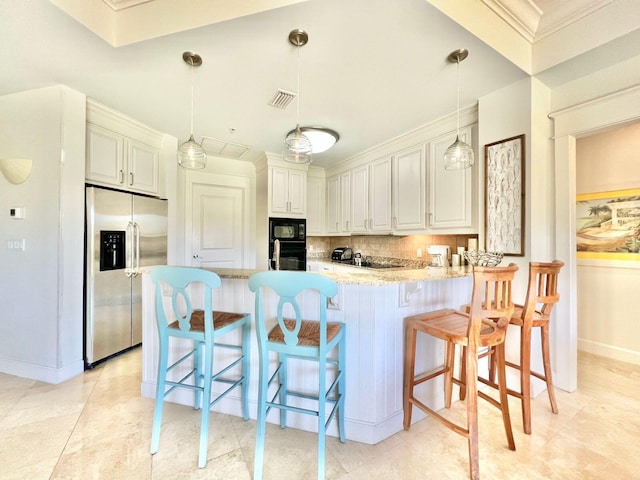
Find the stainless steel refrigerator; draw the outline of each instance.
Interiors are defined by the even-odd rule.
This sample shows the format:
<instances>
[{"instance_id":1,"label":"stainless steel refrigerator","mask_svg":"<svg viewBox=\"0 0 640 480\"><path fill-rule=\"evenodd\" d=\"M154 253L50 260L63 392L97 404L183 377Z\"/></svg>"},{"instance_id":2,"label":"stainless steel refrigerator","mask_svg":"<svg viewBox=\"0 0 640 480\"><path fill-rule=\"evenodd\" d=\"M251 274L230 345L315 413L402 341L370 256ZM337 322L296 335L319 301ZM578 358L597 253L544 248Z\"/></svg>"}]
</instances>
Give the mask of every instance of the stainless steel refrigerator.
<instances>
[{"instance_id":1,"label":"stainless steel refrigerator","mask_svg":"<svg viewBox=\"0 0 640 480\"><path fill-rule=\"evenodd\" d=\"M98 362L142 343L141 280L140 269L147 266L167 264L167 201L159 199L91 186L86 187L85 268L85 367L90 368Z\"/></svg>"}]
</instances>

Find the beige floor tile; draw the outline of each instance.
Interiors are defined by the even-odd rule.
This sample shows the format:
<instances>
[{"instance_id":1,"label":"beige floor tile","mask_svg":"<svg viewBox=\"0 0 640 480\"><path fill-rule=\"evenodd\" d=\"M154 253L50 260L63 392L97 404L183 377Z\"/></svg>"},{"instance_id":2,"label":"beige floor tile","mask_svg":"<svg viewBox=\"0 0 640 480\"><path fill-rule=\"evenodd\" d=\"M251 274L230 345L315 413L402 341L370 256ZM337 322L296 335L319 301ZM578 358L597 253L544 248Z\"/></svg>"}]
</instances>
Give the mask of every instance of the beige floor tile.
<instances>
[{"instance_id":1,"label":"beige floor tile","mask_svg":"<svg viewBox=\"0 0 640 480\"><path fill-rule=\"evenodd\" d=\"M149 452L154 400L140 397L140 350L133 350L60 385L52 385L0 374L0 478L13 480L106 479L252 479L256 421L214 413L211 417L207 467L200 470L197 465L201 413L183 405L165 404L160 450L153 457ZM552 414L545 391L532 402L533 435L525 435L522 430L520 400L509 398L516 452L508 450L500 412L486 402L480 401L480 467L483 480L573 480L610 479L623 480L640 478L640 457L637 446L640 435L640 367L612 361L580 353L578 389L571 393L556 390L560 414ZM456 480L468 478L468 456L466 439L452 432L433 419L427 417L375 446L328 437L326 447L327 480L394 480L429 479ZM317 464L317 434L268 424L266 437L264 479L295 480L316 478ZM457 401L446 414L452 419L465 421L465 404Z\"/></svg>"}]
</instances>

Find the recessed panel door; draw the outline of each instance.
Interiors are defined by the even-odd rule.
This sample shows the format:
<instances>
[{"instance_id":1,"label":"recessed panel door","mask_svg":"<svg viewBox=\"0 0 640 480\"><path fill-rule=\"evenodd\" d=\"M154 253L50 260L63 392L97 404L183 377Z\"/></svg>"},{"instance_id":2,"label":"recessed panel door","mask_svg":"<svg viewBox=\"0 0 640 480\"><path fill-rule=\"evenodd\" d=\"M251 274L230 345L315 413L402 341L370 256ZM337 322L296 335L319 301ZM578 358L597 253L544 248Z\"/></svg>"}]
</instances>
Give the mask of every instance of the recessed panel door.
<instances>
[{"instance_id":1,"label":"recessed panel door","mask_svg":"<svg viewBox=\"0 0 640 480\"><path fill-rule=\"evenodd\" d=\"M192 265L206 267L242 268L242 264L244 239L243 238L244 224L249 220L244 218L245 189L239 187L198 184L193 184L192 197L192 224L193 228L191 241L192 253Z\"/></svg>"}]
</instances>

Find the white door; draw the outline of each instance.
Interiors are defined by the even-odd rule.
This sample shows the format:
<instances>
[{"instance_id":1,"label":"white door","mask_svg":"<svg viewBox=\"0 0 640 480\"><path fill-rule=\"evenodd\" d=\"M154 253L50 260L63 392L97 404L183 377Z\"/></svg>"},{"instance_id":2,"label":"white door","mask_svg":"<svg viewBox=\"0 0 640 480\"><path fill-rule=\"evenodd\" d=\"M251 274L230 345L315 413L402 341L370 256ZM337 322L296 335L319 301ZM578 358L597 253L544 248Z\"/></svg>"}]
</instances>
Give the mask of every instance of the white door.
<instances>
[{"instance_id":1,"label":"white door","mask_svg":"<svg viewBox=\"0 0 640 480\"><path fill-rule=\"evenodd\" d=\"M192 237L191 241L192 265L206 267L242 268L243 249L244 241L243 237L244 211L244 190L238 187L201 184L194 183L192 189Z\"/></svg>"}]
</instances>

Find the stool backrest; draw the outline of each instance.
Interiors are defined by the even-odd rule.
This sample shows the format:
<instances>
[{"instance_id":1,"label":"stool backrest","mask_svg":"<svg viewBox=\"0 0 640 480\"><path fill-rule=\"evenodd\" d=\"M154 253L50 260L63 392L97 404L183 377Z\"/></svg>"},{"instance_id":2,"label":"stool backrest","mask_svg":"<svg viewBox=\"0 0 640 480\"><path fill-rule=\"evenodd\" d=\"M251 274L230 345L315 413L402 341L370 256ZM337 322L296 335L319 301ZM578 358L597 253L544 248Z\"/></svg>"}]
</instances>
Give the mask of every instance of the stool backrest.
<instances>
[{"instance_id":1,"label":"stool backrest","mask_svg":"<svg viewBox=\"0 0 640 480\"><path fill-rule=\"evenodd\" d=\"M151 277L156 289L155 299L156 317L159 331L162 336L170 324L177 320L179 329L179 336L191 338L213 335L213 320L212 289L220 287L221 281L218 275L213 272L193 267L167 266L161 266L152 268ZM195 312L199 320L204 316L204 331L192 329L192 321L194 317ZM163 299L170 295L170 305L166 305ZM200 308L193 308L194 298L198 298L197 304ZM176 335L177 331L171 334Z\"/></svg>"},{"instance_id":2,"label":"stool backrest","mask_svg":"<svg viewBox=\"0 0 640 480\"><path fill-rule=\"evenodd\" d=\"M265 313L266 306L265 289L270 289L279 297L277 307L277 321L284 334L284 343L290 347L298 346L298 336L302 323L302 307L301 302L305 296L298 296L305 290L316 290L319 294L319 304L313 318L307 318L303 320L315 320L320 322L320 350L326 342L327 316L327 300L338 293L338 287L334 281L323 275L305 272L293 271L268 271L255 274L249 279L249 289L255 293L255 319L259 345L267 341L267 329ZM285 324L285 320L296 322L291 330ZM307 306L306 311L311 310Z\"/></svg>"},{"instance_id":3,"label":"stool backrest","mask_svg":"<svg viewBox=\"0 0 640 480\"><path fill-rule=\"evenodd\" d=\"M471 319L468 332L469 342L477 342L482 326L482 321L490 321L501 330L506 330L514 310L514 304L512 298L512 282L518 267L515 263L505 267L485 267L475 266L473 271L474 281L470 313Z\"/></svg>"},{"instance_id":4,"label":"stool backrest","mask_svg":"<svg viewBox=\"0 0 640 480\"><path fill-rule=\"evenodd\" d=\"M538 262L530 262L529 267L529 280L527 293L522 315L524 320L531 319L535 311L539 311L545 318L549 317L555 303L559 302L558 285L558 275L564 263L558 260L546 263Z\"/></svg>"}]
</instances>

